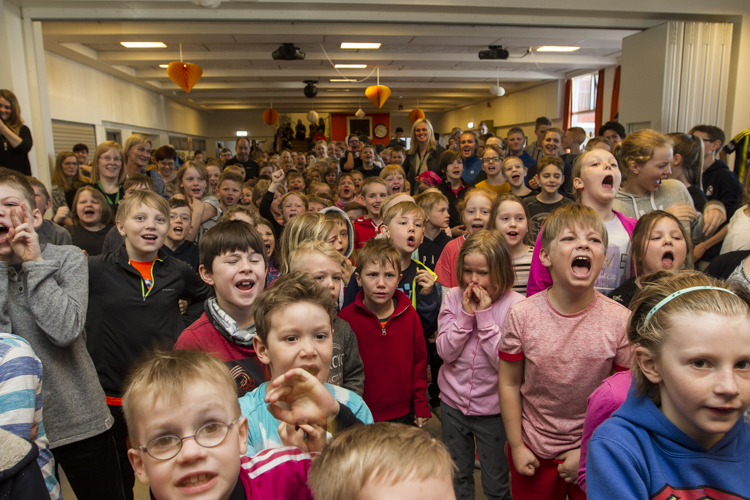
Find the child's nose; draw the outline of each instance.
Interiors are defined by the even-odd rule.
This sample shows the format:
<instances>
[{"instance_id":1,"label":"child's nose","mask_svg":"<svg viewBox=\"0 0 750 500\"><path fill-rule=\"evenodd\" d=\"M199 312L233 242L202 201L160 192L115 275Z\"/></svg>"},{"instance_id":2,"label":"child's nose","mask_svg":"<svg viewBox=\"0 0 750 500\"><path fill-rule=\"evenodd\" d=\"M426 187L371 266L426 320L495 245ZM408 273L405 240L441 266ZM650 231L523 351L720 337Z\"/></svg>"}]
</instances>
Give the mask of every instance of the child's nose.
<instances>
[{"instance_id":1,"label":"child's nose","mask_svg":"<svg viewBox=\"0 0 750 500\"><path fill-rule=\"evenodd\" d=\"M719 370L716 375L717 379L715 384L714 393L731 398L735 397L739 395L739 389L737 384L733 366L728 366Z\"/></svg>"},{"instance_id":2,"label":"child's nose","mask_svg":"<svg viewBox=\"0 0 750 500\"><path fill-rule=\"evenodd\" d=\"M180 463L190 463L205 457L206 452L206 448L203 447L196 442L194 437L183 439L181 448L176 458Z\"/></svg>"}]
</instances>

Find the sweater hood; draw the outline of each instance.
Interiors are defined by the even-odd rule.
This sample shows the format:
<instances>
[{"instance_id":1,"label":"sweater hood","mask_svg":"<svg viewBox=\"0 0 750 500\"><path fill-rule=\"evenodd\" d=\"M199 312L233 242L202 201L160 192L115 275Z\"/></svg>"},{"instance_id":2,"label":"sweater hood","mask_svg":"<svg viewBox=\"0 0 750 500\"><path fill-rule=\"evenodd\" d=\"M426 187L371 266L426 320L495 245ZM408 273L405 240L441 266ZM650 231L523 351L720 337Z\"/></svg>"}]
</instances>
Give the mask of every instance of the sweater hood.
<instances>
[{"instance_id":1,"label":"sweater hood","mask_svg":"<svg viewBox=\"0 0 750 500\"><path fill-rule=\"evenodd\" d=\"M346 221L348 226L348 241L345 253L345 255L347 258L351 256L354 248L354 229L353 225L351 221L345 212L341 209L335 206L331 206L323 209L318 213L327 214L325 213L336 212L341 214Z\"/></svg>"},{"instance_id":2,"label":"sweater hood","mask_svg":"<svg viewBox=\"0 0 750 500\"><path fill-rule=\"evenodd\" d=\"M627 399L613 415L647 431L652 441L668 455L697 458L706 456L723 457L733 460L750 453L750 433L741 431L746 424L742 417L721 440L708 450L681 430L667 418L651 400L647 395L640 395L636 393L635 378L629 390Z\"/></svg>"}]
</instances>

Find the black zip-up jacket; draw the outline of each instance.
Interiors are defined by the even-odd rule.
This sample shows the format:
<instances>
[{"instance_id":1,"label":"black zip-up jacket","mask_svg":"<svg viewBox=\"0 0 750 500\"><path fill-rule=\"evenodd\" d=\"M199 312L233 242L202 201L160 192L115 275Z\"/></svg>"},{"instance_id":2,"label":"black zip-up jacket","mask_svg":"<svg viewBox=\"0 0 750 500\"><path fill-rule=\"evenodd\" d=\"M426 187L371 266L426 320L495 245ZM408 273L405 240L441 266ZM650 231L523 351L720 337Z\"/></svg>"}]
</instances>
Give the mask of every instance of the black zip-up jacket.
<instances>
[{"instance_id":1,"label":"black zip-up jacket","mask_svg":"<svg viewBox=\"0 0 750 500\"><path fill-rule=\"evenodd\" d=\"M96 368L99 380L107 396L120 397L125 378L135 362L155 348L171 349L185 327L178 303L179 298L189 299L191 307L202 311L203 303L211 293L211 289L187 263L167 255L161 249L152 269L153 285L150 291L144 291L142 275L129 263L126 247L122 246L114 252L89 258L89 303L86 321L87 347Z\"/></svg>"}]
</instances>

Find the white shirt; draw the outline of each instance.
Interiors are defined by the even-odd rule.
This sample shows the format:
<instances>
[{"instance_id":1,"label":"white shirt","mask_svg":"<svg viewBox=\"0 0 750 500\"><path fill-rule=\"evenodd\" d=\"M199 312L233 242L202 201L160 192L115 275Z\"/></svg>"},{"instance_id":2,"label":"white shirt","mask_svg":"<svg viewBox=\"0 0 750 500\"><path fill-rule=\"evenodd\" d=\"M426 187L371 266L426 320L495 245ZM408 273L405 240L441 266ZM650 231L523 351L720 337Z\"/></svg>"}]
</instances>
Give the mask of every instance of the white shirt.
<instances>
[{"instance_id":1,"label":"white shirt","mask_svg":"<svg viewBox=\"0 0 750 500\"><path fill-rule=\"evenodd\" d=\"M608 296L617 287L630 278L630 237L619 218L615 217L610 221L605 223L608 233L608 247L605 256L605 261L601 271L595 282L595 287L597 291Z\"/></svg>"}]
</instances>

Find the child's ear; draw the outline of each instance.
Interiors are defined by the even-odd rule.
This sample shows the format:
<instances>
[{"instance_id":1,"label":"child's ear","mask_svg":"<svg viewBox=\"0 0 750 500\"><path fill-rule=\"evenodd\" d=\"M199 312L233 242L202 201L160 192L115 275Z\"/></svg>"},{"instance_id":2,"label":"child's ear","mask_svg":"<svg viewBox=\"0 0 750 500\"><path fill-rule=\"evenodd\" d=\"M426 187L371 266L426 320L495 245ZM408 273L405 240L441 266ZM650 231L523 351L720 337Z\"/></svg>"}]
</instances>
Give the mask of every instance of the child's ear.
<instances>
[{"instance_id":1,"label":"child's ear","mask_svg":"<svg viewBox=\"0 0 750 500\"><path fill-rule=\"evenodd\" d=\"M267 348L257 335L253 339L253 347L259 360L264 364L269 365L271 364L271 360Z\"/></svg>"},{"instance_id":2,"label":"child's ear","mask_svg":"<svg viewBox=\"0 0 750 500\"><path fill-rule=\"evenodd\" d=\"M638 346L636 349L634 355L637 363L643 373L649 381L655 384L659 384L662 380L659 370L656 356L647 348Z\"/></svg>"},{"instance_id":3,"label":"child's ear","mask_svg":"<svg viewBox=\"0 0 750 500\"><path fill-rule=\"evenodd\" d=\"M581 178L579 177L577 177L573 179L573 185L576 190L583 189L585 187L583 182Z\"/></svg>"},{"instance_id":4,"label":"child's ear","mask_svg":"<svg viewBox=\"0 0 750 500\"><path fill-rule=\"evenodd\" d=\"M672 165L677 165L681 163L682 163L682 158L681 154L677 153L675 153L674 152L673 157Z\"/></svg>"},{"instance_id":5,"label":"child's ear","mask_svg":"<svg viewBox=\"0 0 750 500\"><path fill-rule=\"evenodd\" d=\"M545 267L550 268L551 266L551 259L549 254L548 251L543 248L541 249L540 250L539 257L541 262Z\"/></svg>"},{"instance_id":6,"label":"child's ear","mask_svg":"<svg viewBox=\"0 0 750 500\"><path fill-rule=\"evenodd\" d=\"M390 232L388 228L384 223L380 228L380 234L382 234L386 239L390 239Z\"/></svg>"},{"instance_id":7,"label":"child's ear","mask_svg":"<svg viewBox=\"0 0 750 500\"><path fill-rule=\"evenodd\" d=\"M199 267L199 272L200 276L204 282L211 286L215 285L212 275L212 273L207 270L203 264L202 263ZM119 228L119 222L118 224L118 230Z\"/></svg>"},{"instance_id":8,"label":"child's ear","mask_svg":"<svg viewBox=\"0 0 750 500\"><path fill-rule=\"evenodd\" d=\"M143 463L140 450L129 448L127 454L128 458L135 473L139 480L143 484L149 484L149 480L148 475Z\"/></svg>"},{"instance_id":9,"label":"child's ear","mask_svg":"<svg viewBox=\"0 0 750 500\"><path fill-rule=\"evenodd\" d=\"M354 273L358 285L361 289L363 286L359 271Z\"/></svg>"},{"instance_id":10,"label":"child's ear","mask_svg":"<svg viewBox=\"0 0 750 500\"><path fill-rule=\"evenodd\" d=\"M36 208L34 208L31 213L32 217L32 225L34 229L38 229L43 223L43 213L41 212ZM47 206L51 203L48 201Z\"/></svg>"},{"instance_id":11,"label":"child's ear","mask_svg":"<svg viewBox=\"0 0 750 500\"><path fill-rule=\"evenodd\" d=\"M636 161L631 160L628 166L630 171L637 175L639 174L640 168L640 167Z\"/></svg>"},{"instance_id":12,"label":"child's ear","mask_svg":"<svg viewBox=\"0 0 750 500\"><path fill-rule=\"evenodd\" d=\"M565 181L565 176L563 175L561 175L561 186Z\"/></svg>"},{"instance_id":13,"label":"child's ear","mask_svg":"<svg viewBox=\"0 0 750 500\"><path fill-rule=\"evenodd\" d=\"M126 235L125 229L124 228L119 220L116 221L116 226L119 233L122 237L125 237Z\"/></svg>"},{"instance_id":14,"label":"child's ear","mask_svg":"<svg viewBox=\"0 0 750 500\"><path fill-rule=\"evenodd\" d=\"M248 422L247 417L242 417L238 423L237 422L239 432L238 433L239 442L240 450L240 455L244 455L247 451L248 439L249 430L248 429Z\"/></svg>"}]
</instances>

